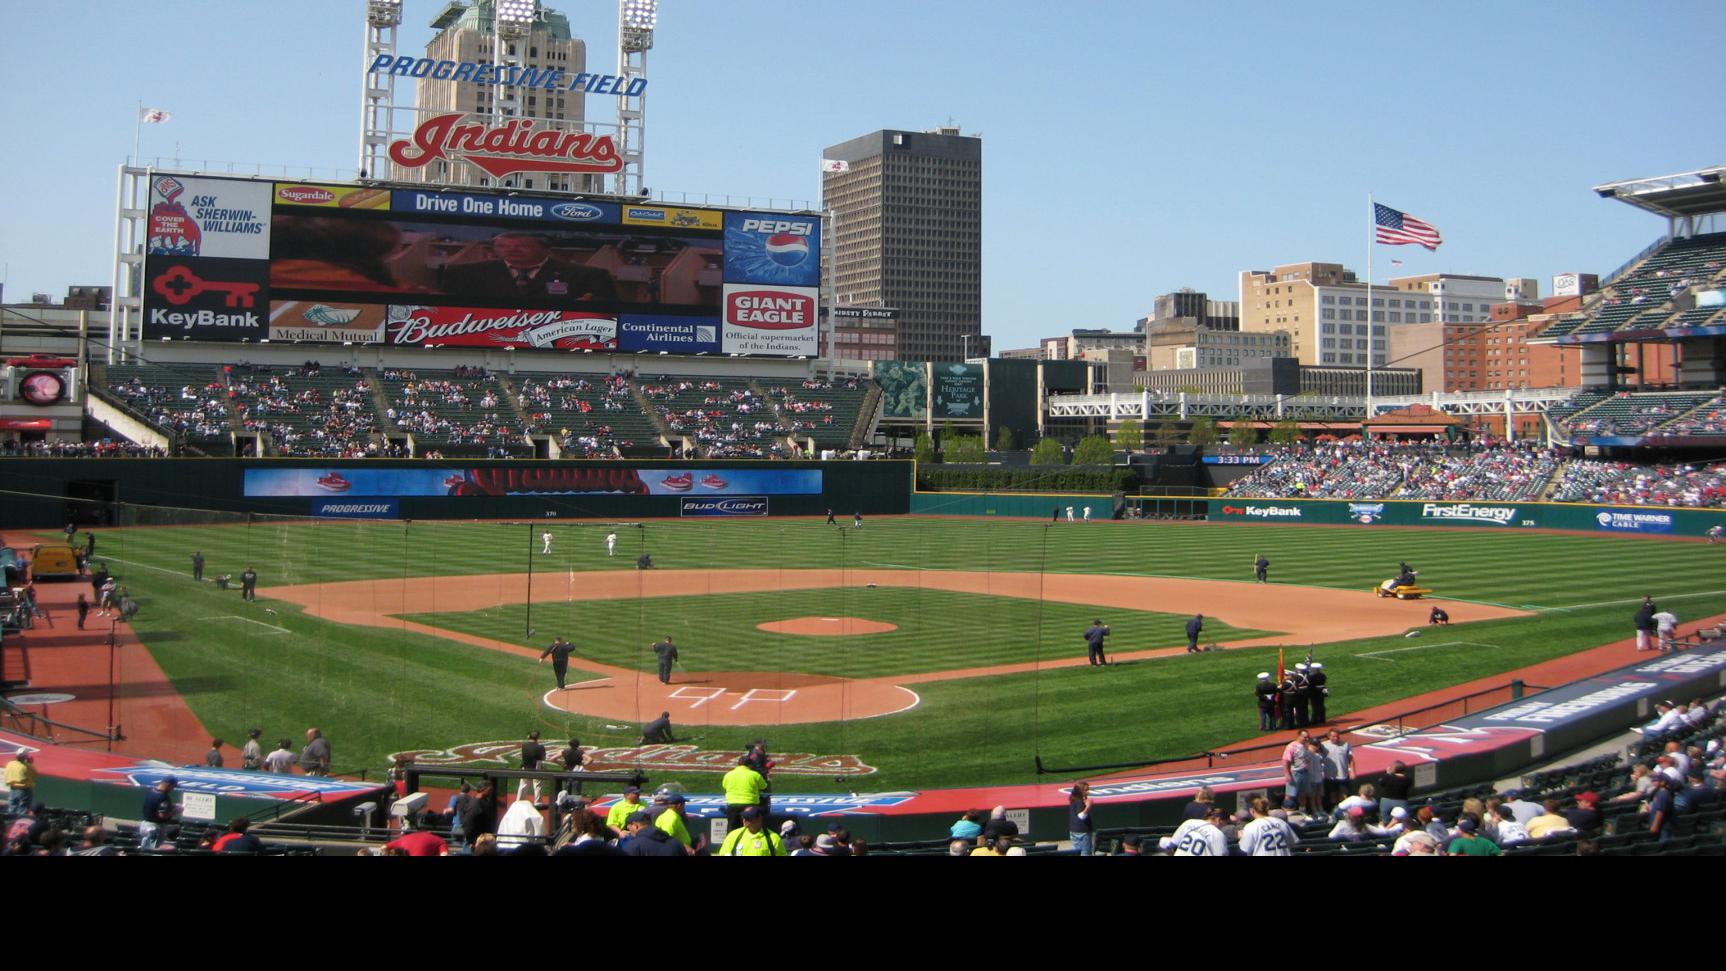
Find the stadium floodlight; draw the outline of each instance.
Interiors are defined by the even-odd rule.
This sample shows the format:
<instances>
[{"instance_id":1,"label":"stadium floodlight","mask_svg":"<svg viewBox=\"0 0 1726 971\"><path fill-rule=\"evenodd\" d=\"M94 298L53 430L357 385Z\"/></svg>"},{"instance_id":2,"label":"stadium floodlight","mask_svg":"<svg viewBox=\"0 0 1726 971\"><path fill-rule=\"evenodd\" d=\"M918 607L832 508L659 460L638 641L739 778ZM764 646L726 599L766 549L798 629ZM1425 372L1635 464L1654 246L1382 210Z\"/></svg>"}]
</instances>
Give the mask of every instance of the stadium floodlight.
<instances>
[{"instance_id":1,"label":"stadium floodlight","mask_svg":"<svg viewBox=\"0 0 1726 971\"><path fill-rule=\"evenodd\" d=\"M505 23L530 23L534 20L537 9L537 0L496 0L496 17L498 21Z\"/></svg>"},{"instance_id":2,"label":"stadium floodlight","mask_svg":"<svg viewBox=\"0 0 1726 971\"><path fill-rule=\"evenodd\" d=\"M368 23L375 27L391 27L400 25L402 18L402 0L368 0L367 7L367 15Z\"/></svg>"},{"instance_id":3,"label":"stadium floodlight","mask_svg":"<svg viewBox=\"0 0 1726 971\"><path fill-rule=\"evenodd\" d=\"M620 16L624 26L634 29L652 31L657 25L657 0L621 0Z\"/></svg>"},{"instance_id":4,"label":"stadium floodlight","mask_svg":"<svg viewBox=\"0 0 1726 971\"><path fill-rule=\"evenodd\" d=\"M645 52L653 47L653 32L657 24L657 0L619 0L619 27L620 45L625 52Z\"/></svg>"}]
</instances>

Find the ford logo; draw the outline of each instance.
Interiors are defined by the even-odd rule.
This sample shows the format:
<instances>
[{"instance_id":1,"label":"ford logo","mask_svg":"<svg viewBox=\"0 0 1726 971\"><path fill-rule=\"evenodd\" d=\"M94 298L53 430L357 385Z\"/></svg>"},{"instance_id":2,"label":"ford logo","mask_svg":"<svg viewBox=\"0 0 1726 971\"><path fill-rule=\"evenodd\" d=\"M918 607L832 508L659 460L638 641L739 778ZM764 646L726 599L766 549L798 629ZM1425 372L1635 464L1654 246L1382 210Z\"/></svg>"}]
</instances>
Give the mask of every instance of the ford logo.
<instances>
[{"instance_id":1,"label":"ford logo","mask_svg":"<svg viewBox=\"0 0 1726 971\"><path fill-rule=\"evenodd\" d=\"M550 207L551 215L561 219L575 221L590 221L602 218L605 212L599 207L583 203L562 203Z\"/></svg>"}]
</instances>

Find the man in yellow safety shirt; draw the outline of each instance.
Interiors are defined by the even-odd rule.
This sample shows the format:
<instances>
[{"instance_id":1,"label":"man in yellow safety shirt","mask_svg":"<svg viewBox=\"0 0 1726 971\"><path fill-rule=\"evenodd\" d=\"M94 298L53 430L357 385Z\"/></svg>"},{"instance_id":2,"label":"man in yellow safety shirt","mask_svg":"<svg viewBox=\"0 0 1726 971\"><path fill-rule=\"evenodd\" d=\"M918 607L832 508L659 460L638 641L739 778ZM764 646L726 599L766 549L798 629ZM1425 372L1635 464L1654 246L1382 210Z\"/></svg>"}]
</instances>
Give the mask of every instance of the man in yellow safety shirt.
<instances>
[{"instance_id":1,"label":"man in yellow safety shirt","mask_svg":"<svg viewBox=\"0 0 1726 971\"><path fill-rule=\"evenodd\" d=\"M609 808L605 824L620 839L629 835L626 829L627 820L630 815L639 811L644 811L648 808L640 799L640 786L629 786L624 791L623 798Z\"/></svg>"},{"instance_id":2,"label":"man in yellow safety shirt","mask_svg":"<svg viewBox=\"0 0 1726 971\"><path fill-rule=\"evenodd\" d=\"M693 838L686 827L683 813L686 800L682 793L671 792L669 793L656 793L653 808L658 814L655 820L656 827L674 838L684 846L686 852L692 855L706 847L706 837Z\"/></svg>"},{"instance_id":3,"label":"man in yellow safety shirt","mask_svg":"<svg viewBox=\"0 0 1726 971\"><path fill-rule=\"evenodd\" d=\"M738 759L738 764L722 778L722 786L725 798L727 819L731 830L736 831L740 826L741 815L746 808L759 806L762 793L767 784L765 778L752 766L750 756L746 754Z\"/></svg>"},{"instance_id":4,"label":"man in yellow safety shirt","mask_svg":"<svg viewBox=\"0 0 1726 971\"><path fill-rule=\"evenodd\" d=\"M741 811L742 828L730 830L718 854L722 856L787 856L788 852L782 839L763 825L763 814L759 807L751 806Z\"/></svg>"}]
</instances>

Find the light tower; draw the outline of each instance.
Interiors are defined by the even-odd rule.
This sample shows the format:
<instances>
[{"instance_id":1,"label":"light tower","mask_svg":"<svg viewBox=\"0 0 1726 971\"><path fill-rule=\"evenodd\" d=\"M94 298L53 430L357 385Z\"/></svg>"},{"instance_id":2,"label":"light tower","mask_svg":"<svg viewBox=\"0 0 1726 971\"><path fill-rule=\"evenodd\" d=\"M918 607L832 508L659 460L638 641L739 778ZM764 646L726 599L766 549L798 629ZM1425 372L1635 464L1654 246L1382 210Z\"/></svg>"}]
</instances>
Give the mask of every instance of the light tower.
<instances>
[{"instance_id":1,"label":"light tower","mask_svg":"<svg viewBox=\"0 0 1726 971\"><path fill-rule=\"evenodd\" d=\"M387 176L386 149L392 138L390 113L395 101L395 74L386 70L366 74L362 83L361 130L358 170L360 179L379 179ZM396 52L396 33L402 17L401 0L366 0L366 25L363 70L368 71L381 55L394 56Z\"/></svg>"},{"instance_id":2,"label":"light tower","mask_svg":"<svg viewBox=\"0 0 1726 971\"><path fill-rule=\"evenodd\" d=\"M616 175L615 194L626 196L640 196L644 194L643 154L644 150L646 85L634 83L646 79L647 53L653 46L653 34L657 21L657 0L619 0L619 73L622 92L637 91L634 95L623 93L618 95L618 148L624 166Z\"/></svg>"},{"instance_id":3,"label":"light tower","mask_svg":"<svg viewBox=\"0 0 1726 971\"><path fill-rule=\"evenodd\" d=\"M539 0L494 0L493 33L493 56L494 76L501 76L505 66L521 65L521 50L539 14ZM498 85L495 90L492 113L499 121L519 115L520 96L517 85ZM497 179L498 185L512 187L518 184L517 175Z\"/></svg>"}]
</instances>

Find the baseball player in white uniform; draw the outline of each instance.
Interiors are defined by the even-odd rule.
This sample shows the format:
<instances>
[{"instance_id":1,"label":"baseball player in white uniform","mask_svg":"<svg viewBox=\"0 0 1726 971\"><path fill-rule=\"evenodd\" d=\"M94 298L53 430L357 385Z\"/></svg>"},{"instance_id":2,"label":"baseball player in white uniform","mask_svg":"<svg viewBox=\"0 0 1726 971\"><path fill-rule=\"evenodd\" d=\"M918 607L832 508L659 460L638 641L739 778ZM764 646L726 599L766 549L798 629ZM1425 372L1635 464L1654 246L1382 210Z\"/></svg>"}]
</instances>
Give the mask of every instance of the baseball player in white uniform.
<instances>
[{"instance_id":1,"label":"baseball player in white uniform","mask_svg":"<svg viewBox=\"0 0 1726 971\"><path fill-rule=\"evenodd\" d=\"M1070 505L1066 507L1065 513L1067 522L1072 523L1075 521L1074 507Z\"/></svg>"},{"instance_id":2,"label":"baseball player in white uniform","mask_svg":"<svg viewBox=\"0 0 1726 971\"><path fill-rule=\"evenodd\" d=\"M1227 841L1221 829L1226 812L1219 806L1213 805L1203 820L1187 820L1177 829L1173 837L1176 845L1174 856L1228 856Z\"/></svg>"},{"instance_id":3,"label":"baseball player in white uniform","mask_svg":"<svg viewBox=\"0 0 1726 971\"><path fill-rule=\"evenodd\" d=\"M1083 509L1082 518L1084 522L1090 522L1092 517L1092 511L1090 506L1086 505Z\"/></svg>"},{"instance_id":4,"label":"baseball player in white uniform","mask_svg":"<svg viewBox=\"0 0 1726 971\"><path fill-rule=\"evenodd\" d=\"M1239 838L1239 845L1243 853L1249 856L1287 857L1292 855L1292 848L1300 842L1299 836L1286 821L1269 815L1268 801L1261 797L1253 800L1251 804L1252 820L1242 828Z\"/></svg>"},{"instance_id":5,"label":"baseball player in white uniform","mask_svg":"<svg viewBox=\"0 0 1726 971\"><path fill-rule=\"evenodd\" d=\"M614 531L606 535L605 542L608 556L615 556L615 548L617 541L617 535Z\"/></svg>"},{"instance_id":6,"label":"baseball player in white uniform","mask_svg":"<svg viewBox=\"0 0 1726 971\"><path fill-rule=\"evenodd\" d=\"M548 530L542 533L542 540L543 546L541 555L550 554L552 551L553 533Z\"/></svg>"}]
</instances>

